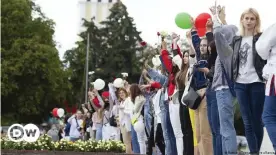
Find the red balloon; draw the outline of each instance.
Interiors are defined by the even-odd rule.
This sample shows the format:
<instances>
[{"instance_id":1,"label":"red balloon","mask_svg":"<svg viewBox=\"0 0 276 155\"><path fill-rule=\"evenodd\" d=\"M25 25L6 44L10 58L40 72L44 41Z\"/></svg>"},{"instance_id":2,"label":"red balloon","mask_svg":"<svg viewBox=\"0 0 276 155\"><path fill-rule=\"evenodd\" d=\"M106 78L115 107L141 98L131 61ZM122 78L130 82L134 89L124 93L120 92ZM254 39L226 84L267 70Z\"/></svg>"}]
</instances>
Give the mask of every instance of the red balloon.
<instances>
[{"instance_id":1,"label":"red balloon","mask_svg":"<svg viewBox=\"0 0 276 155\"><path fill-rule=\"evenodd\" d=\"M195 21L195 27L198 29L207 27L206 26L207 20L211 18L211 15L207 13L202 13L198 15Z\"/></svg>"},{"instance_id":2,"label":"red balloon","mask_svg":"<svg viewBox=\"0 0 276 155\"><path fill-rule=\"evenodd\" d=\"M52 112L53 116L57 117L59 115L57 114L58 108L54 108Z\"/></svg>"},{"instance_id":3,"label":"red balloon","mask_svg":"<svg viewBox=\"0 0 276 155\"><path fill-rule=\"evenodd\" d=\"M198 36L201 37L205 36L206 32L206 28L200 28L198 29L197 30Z\"/></svg>"}]
</instances>

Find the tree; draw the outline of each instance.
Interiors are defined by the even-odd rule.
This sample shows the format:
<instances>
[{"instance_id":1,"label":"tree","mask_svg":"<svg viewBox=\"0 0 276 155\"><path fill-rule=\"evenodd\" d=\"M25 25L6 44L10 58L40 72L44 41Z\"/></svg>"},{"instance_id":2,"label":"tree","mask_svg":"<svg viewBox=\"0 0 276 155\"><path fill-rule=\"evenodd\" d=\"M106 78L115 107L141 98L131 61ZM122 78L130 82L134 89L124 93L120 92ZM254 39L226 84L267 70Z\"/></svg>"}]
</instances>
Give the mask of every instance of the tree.
<instances>
[{"instance_id":1,"label":"tree","mask_svg":"<svg viewBox=\"0 0 276 155\"><path fill-rule=\"evenodd\" d=\"M96 75L101 77L101 79L103 75L99 75L99 70L98 66L100 66L103 62L104 58L104 53L102 52L105 48L103 43L104 41L103 36L104 38L105 34L104 32L99 30L99 29L95 24L93 20L89 21L83 19L84 23L83 24L87 29L88 30L79 34L79 35L82 39L82 41L77 42L77 48L74 48L70 50L67 50L64 55L64 63L67 64L69 72L71 73L70 76L70 81L72 84L72 94L73 98L71 98L70 102L73 103L83 103L84 101L85 76L86 53L87 39L87 35L89 34L90 36L89 41L90 39L89 58L89 71L93 71L97 70L98 71ZM91 77L90 82L94 81Z\"/></svg>"},{"instance_id":2,"label":"tree","mask_svg":"<svg viewBox=\"0 0 276 155\"><path fill-rule=\"evenodd\" d=\"M59 105L61 100L65 95L66 90L68 90L70 85L67 82L67 75L59 58L57 49L55 47L55 42L53 39L54 29L54 22L44 16L39 7L29 0L3 0L2 3L1 29L2 29L1 37L5 39L2 40L1 54L2 68L1 72L2 76L1 94L2 100L2 114L6 115L10 114L15 118L17 122L28 122L31 120L35 122L40 122L43 117L49 114L49 111L53 108ZM38 16L35 19L33 16L34 14Z\"/></svg>"},{"instance_id":3,"label":"tree","mask_svg":"<svg viewBox=\"0 0 276 155\"><path fill-rule=\"evenodd\" d=\"M123 3L119 1L113 5L113 6L110 10L110 15L105 21L101 22L103 29L102 27L101 31L106 32L106 39L105 44L106 50L102 50L100 53L104 55L102 63L100 67L109 75L112 75L113 72L118 73L125 72L129 73L130 78L135 74L140 74L142 63L138 61L142 56L142 48L140 44L142 40L140 36L140 32L137 31L133 18L129 17L126 7Z\"/></svg>"},{"instance_id":4,"label":"tree","mask_svg":"<svg viewBox=\"0 0 276 155\"><path fill-rule=\"evenodd\" d=\"M125 6L120 1L111 8L111 13L107 20L103 21L100 26L95 24L92 18L90 21L84 20L83 26L87 28L87 30L79 34L83 41L77 42L78 47L66 51L64 57L64 62L68 68L67 70L70 72L70 81L72 85L72 97L71 102L76 103L83 103L84 99L85 77L85 64L87 40L87 34L90 34L89 63L89 71L96 71L90 78L90 82L94 81L96 78L100 78L106 81L106 83L112 81L114 77L120 77L122 72L128 72L130 81L137 81L140 74L142 64L139 60L141 60L143 47L139 44L142 40L140 36L140 32L137 31L132 18L128 16ZM135 75L139 75L136 78ZM132 80L133 77L136 80Z\"/></svg>"}]
</instances>

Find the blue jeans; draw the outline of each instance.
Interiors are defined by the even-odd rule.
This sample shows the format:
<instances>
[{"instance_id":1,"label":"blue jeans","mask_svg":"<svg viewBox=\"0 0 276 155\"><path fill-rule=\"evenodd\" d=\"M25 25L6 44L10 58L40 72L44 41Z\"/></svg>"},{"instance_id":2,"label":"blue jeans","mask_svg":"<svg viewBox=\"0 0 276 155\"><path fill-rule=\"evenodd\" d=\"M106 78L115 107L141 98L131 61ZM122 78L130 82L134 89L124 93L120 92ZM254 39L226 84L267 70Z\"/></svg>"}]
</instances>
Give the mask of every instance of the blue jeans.
<instances>
[{"instance_id":1,"label":"blue jeans","mask_svg":"<svg viewBox=\"0 0 276 155\"><path fill-rule=\"evenodd\" d=\"M138 141L137 134L132 125L131 126L131 136L132 140L131 138L132 146L133 153L135 153L139 154L140 153L140 149Z\"/></svg>"},{"instance_id":2,"label":"blue jeans","mask_svg":"<svg viewBox=\"0 0 276 155\"><path fill-rule=\"evenodd\" d=\"M264 123L266 128L271 141L273 145L275 152L276 150L276 96L267 96L265 97L264 110L262 115L263 121ZM275 87L274 89L271 89L274 91Z\"/></svg>"},{"instance_id":3,"label":"blue jeans","mask_svg":"<svg viewBox=\"0 0 276 155\"><path fill-rule=\"evenodd\" d=\"M150 107L149 103L150 105L149 101L146 101L145 105L144 106L144 119L146 131L148 135L150 135L151 125L152 117L150 113Z\"/></svg>"},{"instance_id":4,"label":"blue jeans","mask_svg":"<svg viewBox=\"0 0 276 155\"><path fill-rule=\"evenodd\" d=\"M223 155L233 154L237 154L237 144L236 131L234 125L234 114L233 110L234 110L233 98L231 93L229 89L224 89L216 91L216 95L218 110L219 114L220 128L220 133L222 137L222 147Z\"/></svg>"},{"instance_id":5,"label":"blue jeans","mask_svg":"<svg viewBox=\"0 0 276 155\"><path fill-rule=\"evenodd\" d=\"M100 127L100 125L96 127L96 141L102 140L102 130L103 126L101 125Z\"/></svg>"},{"instance_id":6,"label":"blue jeans","mask_svg":"<svg viewBox=\"0 0 276 155\"><path fill-rule=\"evenodd\" d=\"M207 109L208 119L212 133L213 149L214 155L222 155L222 137L220 133L220 129L219 114L218 109L216 96L216 92L209 88L208 88L206 92L207 102Z\"/></svg>"},{"instance_id":7,"label":"blue jeans","mask_svg":"<svg viewBox=\"0 0 276 155\"><path fill-rule=\"evenodd\" d=\"M161 124L163 132L163 135L165 143L165 155L177 155L176 142L176 141L172 127L170 120L169 113L169 108L168 103L164 101L164 93L162 93L160 99L161 118Z\"/></svg>"},{"instance_id":8,"label":"blue jeans","mask_svg":"<svg viewBox=\"0 0 276 155\"><path fill-rule=\"evenodd\" d=\"M263 138L263 130L262 115L264 103L265 95L265 84L263 83L257 82L255 83L247 84L235 83L235 87L234 87L240 107L242 117L245 129L246 138L248 142L250 152L253 153L259 153Z\"/></svg>"}]
</instances>

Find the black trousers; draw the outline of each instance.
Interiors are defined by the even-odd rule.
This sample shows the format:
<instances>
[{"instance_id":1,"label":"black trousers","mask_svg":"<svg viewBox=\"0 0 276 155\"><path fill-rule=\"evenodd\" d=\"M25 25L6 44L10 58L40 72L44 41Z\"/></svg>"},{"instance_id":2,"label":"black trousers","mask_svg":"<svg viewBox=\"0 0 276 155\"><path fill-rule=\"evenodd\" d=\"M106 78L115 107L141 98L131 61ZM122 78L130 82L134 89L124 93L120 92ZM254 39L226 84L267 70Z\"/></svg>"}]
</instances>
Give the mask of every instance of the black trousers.
<instances>
[{"instance_id":1,"label":"black trousers","mask_svg":"<svg viewBox=\"0 0 276 155\"><path fill-rule=\"evenodd\" d=\"M163 135L162 126L161 128L161 123L157 123L156 136L154 141L154 119L153 117L151 124L151 128L149 137L148 142L148 148L147 155L152 155L153 150L152 149L154 146L155 148L155 142L156 144L157 145L159 149L162 154L163 155L165 155L165 145Z\"/></svg>"},{"instance_id":2,"label":"black trousers","mask_svg":"<svg viewBox=\"0 0 276 155\"><path fill-rule=\"evenodd\" d=\"M181 100L184 90L183 91L179 91L179 95L180 109L179 114L180 112L180 117L181 125L183 136L184 150L183 155L194 155L194 150L193 133L192 126L190 118L189 109L189 108L181 103Z\"/></svg>"}]
</instances>

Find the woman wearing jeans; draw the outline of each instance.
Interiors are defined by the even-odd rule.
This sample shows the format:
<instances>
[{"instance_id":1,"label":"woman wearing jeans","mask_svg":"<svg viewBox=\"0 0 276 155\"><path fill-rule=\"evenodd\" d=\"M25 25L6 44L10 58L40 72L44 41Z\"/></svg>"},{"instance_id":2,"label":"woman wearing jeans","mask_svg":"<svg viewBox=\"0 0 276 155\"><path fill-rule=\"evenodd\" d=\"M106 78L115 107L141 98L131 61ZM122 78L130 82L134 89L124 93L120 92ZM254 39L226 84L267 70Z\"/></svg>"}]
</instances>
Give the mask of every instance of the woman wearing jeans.
<instances>
[{"instance_id":1,"label":"woman wearing jeans","mask_svg":"<svg viewBox=\"0 0 276 155\"><path fill-rule=\"evenodd\" d=\"M268 132L269 137L272 142L275 152L276 150L276 104L275 106L276 100L276 33L275 35L276 29L276 23L271 26L265 31L264 32L259 39L256 44L256 49L259 55L260 55L262 59L267 60L267 63L263 70L263 77L267 80L265 97L264 110L262 115L263 121Z\"/></svg>"},{"instance_id":2,"label":"woman wearing jeans","mask_svg":"<svg viewBox=\"0 0 276 155\"><path fill-rule=\"evenodd\" d=\"M146 154L146 142L147 138L146 136L144 120L143 115L144 115L143 112L142 112L145 101L145 99L138 85L136 84L132 84L130 88L130 94L131 100L134 104L133 109L132 119L137 119L137 122L133 124L134 130L136 131L139 145L140 149L140 154ZM136 117L138 118L135 118Z\"/></svg>"},{"instance_id":3,"label":"woman wearing jeans","mask_svg":"<svg viewBox=\"0 0 276 155\"><path fill-rule=\"evenodd\" d=\"M212 133L213 141L213 149L214 155L222 155L222 137L220 132L220 128L219 115L217 101L216 96L216 92L212 87L213 79L215 68L215 62L217 57L217 53L214 39L212 31L213 27L212 21L208 19L206 26L207 33L206 34L207 41L208 47L207 49L209 57L208 58L208 66L204 68L199 68L199 71L203 72L209 80L209 83L206 91L207 105L207 110L208 118Z\"/></svg>"},{"instance_id":4,"label":"woman wearing jeans","mask_svg":"<svg viewBox=\"0 0 276 155\"><path fill-rule=\"evenodd\" d=\"M222 138L222 147L223 155L237 154L237 145L236 132L234 126L234 112L233 97L230 89L229 84L227 79L229 79L229 83L232 75L231 65L232 59L231 55L234 53L230 45L232 42L232 40L238 30L237 26L232 25L228 25L222 26L222 24L218 22L216 11L212 11L214 16L213 20L214 24L213 23L214 30L213 30L216 48L218 55L215 64L215 70L212 87L216 92L216 96L219 115L220 125L220 131ZM222 16L221 21L225 24L226 22ZM222 12L224 14L224 8ZM213 8L216 9L218 8Z\"/></svg>"},{"instance_id":5,"label":"woman wearing jeans","mask_svg":"<svg viewBox=\"0 0 276 155\"><path fill-rule=\"evenodd\" d=\"M266 61L262 59L256 51L255 44L261 34L260 29L261 22L260 21L260 17L257 11L252 8L250 8L243 12L240 19L241 26L241 36L234 37L232 46L233 50L232 63L233 75L233 79L235 82L235 90L240 107L244 125L246 137L248 142L250 153L258 153L260 149L263 138L263 131L262 116L263 108L265 97L265 87L264 80L262 76L262 71Z\"/></svg>"},{"instance_id":6,"label":"woman wearing jeans","mask_svg":"<svg viewBox=\"0 0 276 155\"><path fill-rule=\"evenodd\" d=\"M166 47L166 41L165 43L163 36L162 38L162 43L161 58L162 66L161 73L160 73L155 70L150 68L147 63L145 63L145 67L147 70L148 75L152 78L151 79L162 84L162 92L160 96L160 100L159 104L161 112L160 114L161 118L161 124L163 132L163 135L165 143L165 151L166 155L175 155L177 154L175 137L173 131L170 119L169 118L169 110L168 103L167 99L165 99L166 92L164 90L168 88L168 81L172 81L167 77L169 76L166 76L169 71L170 74L172 67L172 61L173 60L169 59L169 54Z\"/></svg>"}]
</instances>

